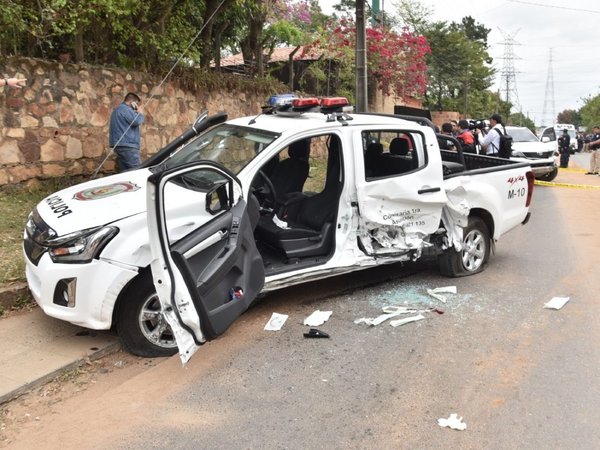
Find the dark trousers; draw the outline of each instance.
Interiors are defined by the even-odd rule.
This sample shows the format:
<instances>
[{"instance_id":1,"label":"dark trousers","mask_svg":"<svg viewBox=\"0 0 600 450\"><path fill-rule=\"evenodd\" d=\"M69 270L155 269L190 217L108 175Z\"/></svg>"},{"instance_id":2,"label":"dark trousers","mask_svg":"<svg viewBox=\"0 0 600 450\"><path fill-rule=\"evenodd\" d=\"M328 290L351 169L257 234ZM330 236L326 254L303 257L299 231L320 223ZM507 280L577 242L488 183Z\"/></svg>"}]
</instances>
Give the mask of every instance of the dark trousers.
<instances>
[{"instance_id":1,"label":"dark trousers","mask_svg":"<svg viewBox=\"0 0 600 450\"><path fill-rule=\"evenodd\" d=\"M570 155L569 150L564 151L563 149L560 154L560 167L562 168L566 168L568 167L569 159Z\"/></svg>"}]
</instances>

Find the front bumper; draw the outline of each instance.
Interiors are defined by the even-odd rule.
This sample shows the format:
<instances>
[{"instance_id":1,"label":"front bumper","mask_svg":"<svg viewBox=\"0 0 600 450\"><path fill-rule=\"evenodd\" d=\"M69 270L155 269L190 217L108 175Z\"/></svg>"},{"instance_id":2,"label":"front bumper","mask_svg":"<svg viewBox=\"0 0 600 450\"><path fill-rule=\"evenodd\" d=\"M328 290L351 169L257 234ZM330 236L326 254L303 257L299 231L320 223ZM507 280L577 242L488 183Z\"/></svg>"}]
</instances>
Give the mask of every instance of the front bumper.
<instances>
[{"instance_id":1,"label":"front bumper","mask_svg":"<svg viewBox=\"0 0 600 450\"><path fill-rule=\"evenodd\" d=\"M25 255L26 267L26 275L30 291L35 300L45 313L52 317L70 322L76 325L92 329L102 330L111 328L114 307L120 292L131 279L137 275L138 270L128 269L105 260L95 260L87 264L55 264L46 252L35 266Z\"/></svg>"}]
</instances>

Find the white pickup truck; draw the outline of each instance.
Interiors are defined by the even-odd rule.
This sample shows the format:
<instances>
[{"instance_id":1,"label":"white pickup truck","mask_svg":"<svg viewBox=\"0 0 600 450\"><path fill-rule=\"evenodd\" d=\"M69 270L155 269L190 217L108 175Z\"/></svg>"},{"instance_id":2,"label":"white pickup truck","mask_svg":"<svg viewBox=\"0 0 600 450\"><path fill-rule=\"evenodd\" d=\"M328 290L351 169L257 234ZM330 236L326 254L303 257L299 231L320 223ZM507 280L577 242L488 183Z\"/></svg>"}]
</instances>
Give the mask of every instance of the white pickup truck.
<instances>
[{"instance_id":1,"label":"white pickup truck","mask_svg":"<svg viewBox=\"0 0 600 450\"><path fill-rule=\"evenodd\" d=\"M184 363L200 345L224 333L231 323L250 306L259 293L377 265L437 256L442 273L449 276L471 275L484 269L489 257L491 246L503 234L528 220L534 178L528 165L492 157L440 150L432 127L398 117L344 112L343 99L295 99L292 106L274 107L260 115L227 121L225 114L202 118L188 131L147 161L142 168L77 185L56 193L41 201L30 215L24 237L27 277L31 293L47 315L97 330L115 327L127 349L140 356L162 356L179 352Z\"/></svg>"}]
</instances>

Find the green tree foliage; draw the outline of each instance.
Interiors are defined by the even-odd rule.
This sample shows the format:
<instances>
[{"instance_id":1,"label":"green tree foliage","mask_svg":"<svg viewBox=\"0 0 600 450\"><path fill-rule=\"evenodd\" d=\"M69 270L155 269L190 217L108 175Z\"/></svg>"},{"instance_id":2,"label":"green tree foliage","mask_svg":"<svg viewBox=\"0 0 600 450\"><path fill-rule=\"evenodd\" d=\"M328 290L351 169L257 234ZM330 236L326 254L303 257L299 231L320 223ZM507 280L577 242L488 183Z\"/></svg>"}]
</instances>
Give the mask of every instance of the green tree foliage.
<instances>
[{"instance_id":1,"label":"green tree foliage","mask_svg":"<svg viewBox=\"0 0 600 450\"><path fill-rule=\"evenodd\" d=\"M571 109L566 109L562 111L557 115L557 123L572 124L576 127L579 127L582 123L581 115L579 111Z\"/></svg>"},{"instance_id":2,"label":"green tree foliage","mask_svg":"<svg viewBox=\"0 0 600 450\"><path fill-rule=\"evenodd\" d=\"M589 96L583 100L584 104L579 111L581 118L581 125L582 125L588 128L588 130L596 126L600 126L600 95L593 96L595 97Z\"/></svg>"},{"instance_id":3,"label":"green tree foliage","mask_svg":"<svg viewBox=\"0 0 600 450\"><path fill-rule=\"evenodd\" d=\"M0 18L0 54L5 55L31 56L64 61L109 64L144 70L160 70L168 67L185 52L185 61L206 68L214 61L218 61L222 51L227 48L244 53L252 63L261 60L264 53L269 54L275 46L283 44L296 45L303 43L312 26L312 16L316 19L317 26L325 21L316 0L66 0L5 0Z\"/></svg>"},{"instance_id":4,"label":"green tree foliage","mask_svg":"<svg viewBox=\"0 0 600 450\"><path fill-rule=\"evenodd\" d=\"M534 122L528 117L524 115L520 112L517 112L510 115L507 123L511 125L527 127L533 132L536 133L536 127Z\"/></svg>"}]
</instances>

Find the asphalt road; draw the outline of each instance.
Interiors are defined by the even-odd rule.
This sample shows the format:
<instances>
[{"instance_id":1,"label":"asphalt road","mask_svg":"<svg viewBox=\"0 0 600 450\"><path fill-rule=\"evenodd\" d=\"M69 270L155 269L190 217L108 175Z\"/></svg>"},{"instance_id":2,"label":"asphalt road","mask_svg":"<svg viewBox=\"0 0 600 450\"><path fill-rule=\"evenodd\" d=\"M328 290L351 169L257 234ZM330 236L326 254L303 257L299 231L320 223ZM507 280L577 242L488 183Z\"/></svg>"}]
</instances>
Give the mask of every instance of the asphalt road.
<instances>
[{"instance_id":1,"label":"asphalt road","mask_svg":"<svg viewBox=\"0 0 600 450\"><path fill-rule=\"evenodd\" d=\"M562 448L595 449L600 447L599 312L596 289L599 272L597 224L600 218L600 191L537 187L530 224L512 231L499 243L484 274L460 279L441 278L434 266L410 267L408 276L400 266L380 268L271 294L237 321L224 336L204 346L183 369L177 358L157 361L128 378L107 373L98 380L99 386L56 404L36 423L28 423L11 443L13 448L29 448L43 441L46 448L293 448L462 448ZM352 323L356 318L377 316L386 304L405 304L417 307L439 307L445 314L425 313L426 320L394 328L385 323L374 328ZM303 319L316 309L334 311L330 320L319 328L331 335L330 339L303 339ZM455 284L459 292L443 304L427 295L424 289ZM453 413L463 417L468 429L461 431L438 427L437 420ZM290 315L281 332L267 332L262 329L273 311ZM543 304L555 296L569 296L572 300L560 311L543 309ZM577 174L578 181L559 177L556 181L583 182L585 176Z\"/></svg>"}]
</instances>

